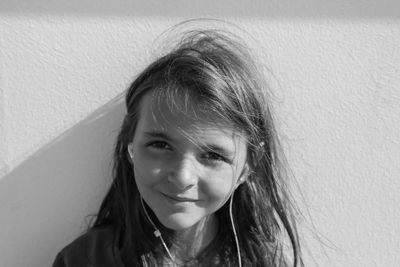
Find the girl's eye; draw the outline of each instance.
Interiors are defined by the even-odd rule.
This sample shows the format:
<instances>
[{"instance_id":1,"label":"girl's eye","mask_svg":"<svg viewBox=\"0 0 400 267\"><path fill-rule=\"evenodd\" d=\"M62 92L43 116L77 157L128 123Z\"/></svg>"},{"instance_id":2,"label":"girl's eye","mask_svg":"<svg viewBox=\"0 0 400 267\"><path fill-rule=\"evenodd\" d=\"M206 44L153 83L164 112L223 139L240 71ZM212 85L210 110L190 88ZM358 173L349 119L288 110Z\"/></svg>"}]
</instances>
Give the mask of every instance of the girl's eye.
<instances>
[{"instance_id":1,"label":"girl's eye","mask_svg":"<svg viewBox=\"0 0 400 267\"><path fill-rule=\"evenodd\" d=\"M221 161L228 162L226 158L217 153L213 152L207 152L205 155L205 159L213 161Z\"/></svg>"},{"instance_id":2,"label":"girl's eye","mask_svg":"<svg viewBox=\"0 0 400 267\"><path fill-rule=\"evenodd\" d=\"M171 148L169 144L163 141L154 141L149 143L145 146L152 148L159 149L165 149L170 150Z\"/></svg>"}]
</instances>

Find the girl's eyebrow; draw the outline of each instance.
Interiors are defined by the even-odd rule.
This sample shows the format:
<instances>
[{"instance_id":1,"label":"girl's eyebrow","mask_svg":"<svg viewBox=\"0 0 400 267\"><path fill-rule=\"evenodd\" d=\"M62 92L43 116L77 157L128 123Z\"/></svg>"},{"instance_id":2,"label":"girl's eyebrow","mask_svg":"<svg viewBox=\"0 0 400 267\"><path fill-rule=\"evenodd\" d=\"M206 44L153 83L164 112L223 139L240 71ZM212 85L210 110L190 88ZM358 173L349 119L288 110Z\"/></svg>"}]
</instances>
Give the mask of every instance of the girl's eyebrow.
<instances>
[{"instance_id":1,"label":"girl's eyebrow","mask_svg":"<svg viewBox=\"0 0 400 267\"><path fill-rule=\"evenodd\" d=\"M210 151L221 154L222 155L228 157L233 157L234 153L234 151L218 144L204 144L200 146L201 149L205 151ZM172 142L176 140L165 133L158 131L146 131L148 132L144 132L144 135L149 138L160 138L164 140Z\"/></svg>"},{"instance_id":2,"label":"girl's eyebrow","mask_svg":"<svg viewBox=\"0 0 400 267\"><path fill-rule=\"evenodd\" d=\"M150 131L148 132L144 132L144 134L146 137L159 138L164 139L168 141L174 141L174 139L166 134L167 133L155 131Z\"/></svg>"},{"instance_id":3,"label":"girl's eyebrow","mask_svg":"<svg viewBox=\"0 0 400 267\"><path fill-rule=\"evenodd\" d=\"M229 149L228 149L217 144L208 144L201 148L204 150L208 150L222 155L228 157L233 157L234 152Z\"/></svg>"}]
</instances>

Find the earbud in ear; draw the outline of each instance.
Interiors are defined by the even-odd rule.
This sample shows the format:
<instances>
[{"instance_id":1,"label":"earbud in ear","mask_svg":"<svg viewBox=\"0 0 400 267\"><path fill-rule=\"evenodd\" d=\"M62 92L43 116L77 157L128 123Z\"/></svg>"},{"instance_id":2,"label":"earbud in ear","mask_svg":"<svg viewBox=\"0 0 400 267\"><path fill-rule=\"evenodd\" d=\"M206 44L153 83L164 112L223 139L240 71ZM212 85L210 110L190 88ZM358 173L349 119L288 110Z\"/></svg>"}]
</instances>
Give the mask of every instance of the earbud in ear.
<instances>
[{"instance_id":1,"label":"earbud in ear","mask_svg":"<svg viewBox=\"0 0 400 267\"><path fill-rule=\"evenodd\" d=\"M245 182L249 174L249 169L250 171L249 165L246 163L240 176L238 180L237 181L236 187Z\"/></svg>"},{"instance_id":2,"label":"earbud in ear","mask_svg":"<svg viewBox=\"0 0 400 267\"><path fill-rule=\"evenodd\" d=\"M134 157L133 150L133 144L131 143L128 144L128 150L127 148L130 157L131 159L132 161Z\"/></svg>"},{"instance_id":3,"label":"earbud in ear","mask_svg":"<svg viewBox=\"0 0 400 267\"><path fill-rule=\"evenodd\" d=\"M243 177L241 177L238 179L234 188L236 189L242 184L245 182L247 177L241 176Z\"/></svg>"}]
</instances>

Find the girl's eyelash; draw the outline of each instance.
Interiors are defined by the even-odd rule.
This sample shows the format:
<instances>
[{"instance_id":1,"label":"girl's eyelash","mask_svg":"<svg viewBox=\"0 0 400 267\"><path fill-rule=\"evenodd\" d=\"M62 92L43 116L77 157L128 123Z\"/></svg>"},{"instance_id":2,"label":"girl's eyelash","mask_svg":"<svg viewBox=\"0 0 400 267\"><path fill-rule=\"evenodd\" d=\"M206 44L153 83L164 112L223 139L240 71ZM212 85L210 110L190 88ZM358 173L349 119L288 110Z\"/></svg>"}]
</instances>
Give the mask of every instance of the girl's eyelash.
<instances>
[{"instance_id":1,"label":"girl's eyelash","mask_svg":"<svg viewBox=\"0 0 400 267\"><path fill-rule=\"evenodd\" d=\"M147 147L151 147L159 149L170 149L170 148L169 144L164 141L152 141L146 144Z\"/></svg>"},{"instance_id":2,"label":"girl's eyelash","mask_svg":"<svg viewBox=\"0 0 400 267\"><path fill-rule=\"evenodd\" d=\"M216 152L210 151L208 152L204 152L203 156L206 160L213 161L220 161L228 163L232 163L232 161L227 157ZM163 141L153 141L146 143L146 145L144 146L157 149L162 149L171 150L172 148L167 142Z\"/></svg>"},{"instance_id":3,"label":"girl's eyelash","mask_svg":"<svg viewBox=\"0 0 400 267\"><path fill-rule=\"evenodd\" d=\"M213 152L207 152L206 154L207 156L205 157L209 160L223 161L229 163L230 161L225 157L217 153ZM212 155L212 157L209 156Z\"/></svg>"}]
</instances>

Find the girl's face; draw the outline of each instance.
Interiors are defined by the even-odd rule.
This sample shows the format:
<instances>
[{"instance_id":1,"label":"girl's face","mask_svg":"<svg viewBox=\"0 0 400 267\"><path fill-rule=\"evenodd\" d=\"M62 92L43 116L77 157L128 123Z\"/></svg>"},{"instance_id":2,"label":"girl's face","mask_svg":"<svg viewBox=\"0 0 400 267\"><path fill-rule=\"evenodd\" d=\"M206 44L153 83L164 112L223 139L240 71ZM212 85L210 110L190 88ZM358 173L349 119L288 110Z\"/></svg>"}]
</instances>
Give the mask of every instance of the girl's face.
<instances>
[{"instance_id":1,"label":"girl's face","mask_svg":"<svg viewBox=\"0 0 400 267\"><path fill-rule=\"evenodd\" d=\"M187 229L199 223L207 222L222 205L227 201L234 190L247 176L247 151L246 138L226 123L218 123L218 119L194 107L190 114L169 108L165 102L158 107L154 109L152 93L147 93L140 102L140 116L132 143L128 146L134 165L134 173L137 186L142 197L152 210L163 225L174 230L180 230Z\"/></svg>"}]
</instances>

